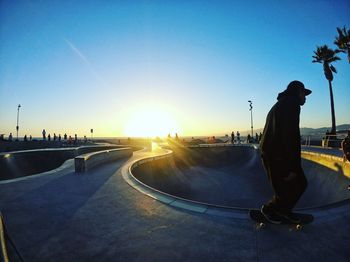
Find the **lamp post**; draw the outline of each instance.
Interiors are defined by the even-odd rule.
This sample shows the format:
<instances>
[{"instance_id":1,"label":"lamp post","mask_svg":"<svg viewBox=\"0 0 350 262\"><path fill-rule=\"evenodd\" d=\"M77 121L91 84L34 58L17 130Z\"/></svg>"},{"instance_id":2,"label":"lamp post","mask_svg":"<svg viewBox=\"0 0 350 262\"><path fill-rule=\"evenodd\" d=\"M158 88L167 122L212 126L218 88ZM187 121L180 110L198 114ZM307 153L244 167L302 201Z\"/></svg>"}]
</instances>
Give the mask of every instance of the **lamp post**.
<instances>
[{"instance_id":1,"label":"lamp post","mask_svg":"<svg viewBox=\"0 0 350 262\"><path fill-rule=\"evenodd\" d=\"M253 119L252 108L253 110L252 101L251 100L247 101L249 102L250 109L249 109L251 113L251 136L253 139Z\"/></svg>"},{"instance_id":2,"label":"lamp post","mask_svg":"<svg viewBox=\"0 0 350 262\"><path fill-rule=\"evenodd\" d=\"M21 106L19 103L17 110L17 127L16 125L17 139L16 139L18 142L18 138L19 124L19 110Z\"/></svg>"}]
</instances>

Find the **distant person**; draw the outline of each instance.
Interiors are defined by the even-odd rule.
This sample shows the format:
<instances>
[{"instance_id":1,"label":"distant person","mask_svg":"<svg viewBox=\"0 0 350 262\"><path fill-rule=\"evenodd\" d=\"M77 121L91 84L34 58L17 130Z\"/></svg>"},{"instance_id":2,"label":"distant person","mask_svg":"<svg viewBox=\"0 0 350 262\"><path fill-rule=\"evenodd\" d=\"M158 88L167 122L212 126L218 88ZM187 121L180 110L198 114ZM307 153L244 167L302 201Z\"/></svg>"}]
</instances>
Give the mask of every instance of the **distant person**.
<instances>
[{"instance_id":1,"label":"distant person","mask_svg":"<svg viewBox=\"0 0 350 262\"><path fill-rule=\"evenodd\" d=\"M48 141L51 141L51 136L52 135L48 134Z\"/></svg>"},{"instance_id":2,"label":"distant person","mask_svg":"<svg viewBox=\"0 0 350 262\"><path fill-rule=\"evenodd\" d=\"M23 140L25 141L28 141L26 133Z\"/></svg>"},{"instance_id":3,"label":"distant person","mask_svg":"<svg viewBox=\"0 0 350 262\"><path fill-rule=\"evenodd\" d=\"M280 224L283 219L287 219L291 222L296 223L300 222L300 218L295 215L292 210L307 187L307 182L301 164L301 148L299 122L300 114L300 106L304 105L306 98L304 98L312 92L305 88L303 83L299 81L292 81L287 87L287 89L279 94L277 98L277 103L272 107L267 116L262 138L260 144L262 161L275 194L270 201L262 206L261 211L263 214L271 223Z\"/></svg>"},{"instance_id":4,"label":"distant person","mask_svg":"<svg viewBox=\"0 0 350 262\"><path fill-rule=\"evenodd\" d=\"M331 134L328 129L326 132L325 140L325 144L324 142L323 146L328 147L330 138L331 138L330 134Z\"/></svg>"},{"instance_id":5,"label":"distant person","mask_svg":"<svg viewBox=\"0 0 350 262\"><path fill-rule=\"evenodd\" d=\"M68 144L72 144L72 137L70 135L68 139Z\"/></svg>"},{"instance_id":6,"label":"distant person","mask_svg":"<svg viewBox=\"0 0 350 262\"><path fill-rule=\"evenodd\" d=\"M30 135L29 140L30 141L32 141L32 135Z\"/></svg>"},{"instance_id":7,"label":"distant person","mask_svg":"<svg viewBox=\"0 0 350 262\"><path fill-rule=\"evenodd\" d=\"M175 140L179 140L178 134L176 132L175 135Z\"/></svg>"},{"instance_id":8,"label":"distant person","mask_svg":"<svg viewBox=\"0 0 350 262\"><path fill-rule=\"evenodd\" d=\"M350 130L349 128L347 136L344 139L341 144L342 149L344 154L344 161L350 161Z\"/></svg>"},{"instance_id":9,"label":"distant person","mask_svg":"<svg viewBox=\"0 0 350 262\"><path fill-rule=\"evenodd\" d=\"M67 134L65 132L64 137L65 142L67 139Z\"/></svg>"},{"instance_id":10,"label":"distant person","mask_svg":"<svg viewBox=\"0 0 350 262\"><path fill-rule=\"evenodd\" d=\"M330 137L330 133L328 129L326 132L326 139L329 139Z\"/></svg>"},{"instance_id":11,"label":"distant person","mask_svg":"<svg viewBox=\"0 0 350 262\"><path fill-rule=\"evenodd\" d=\"M236 134L237 134L237 142L240 143L240 134L238 130Z\"/></svg>"},{"instance_id":12,"label":"distant person","mask_svg":"<svg viewBox=\"0 0 350 262\"><path fill-rule=\"evenodd\" d=\"M13 141L13 137L11 132L9 135L8 141L9 140L11 143Z\"/></svg>"},{"instance_id":13,"label":"distant person","mask_svg":"<svg viewBox=\"0 0 350 262\"><path fill-rule=\"evenodd\" d=\"M43 129L42 134L43 140L46 140L46 133L45 129Z\"/></svg>"},{"instance_id":14,"label":"distant person","mask_svg":"<svg viewBox=\"0 0 350 262\"><path fill-rule=\"evenodd\" d=\"M251 135L249 133L247 136L247 143L251 143Z\"/></svg>"},{"instance_id":15,"label":"distant person","mask_svg":"<svg viewBox=\"0 0 350 262\"><path fill-rule=\"evenodd\" d=\"M61 141L61 134L59 134L58 139L58 141Z\"/></svg>"},{"instance_id":16,"label":"distant person","mask_svg":"<svg viewBox=\"0 0 350 262\"><path fill-rule=\"evenodd\" d=\"M255 135L255 142L258 143L259 141L259 136L257 132Z\"/></svg>"},{"instance_id":17,"label":"distant person","mask_svg":"<svg viewBox=\"0 0 350 262\"><path fill-rule=\"evenodd\" d=\"M57 139L57 137L55 133L54 134L53 140L56 141Z\"/></svg>"},{"instance_id":18,"label":"distant person","mask_svg":"<svg viewBox=\"0 0 350 262\"><path fill-rule=\"evenodd\" d=\"M84 143L87 143L87 137L88 136L84 135Z\"/></svg>"},{"instance_id":19,"label":"distant person","mask_svg":"<svg viewBox=\"0 0 350 262\"><path fill-rule=\"evenodd\" d=\"M231 143L234 144L234 142L235 136L233 131L232 130L231 137Z\"/></svg>"}]
</instances>

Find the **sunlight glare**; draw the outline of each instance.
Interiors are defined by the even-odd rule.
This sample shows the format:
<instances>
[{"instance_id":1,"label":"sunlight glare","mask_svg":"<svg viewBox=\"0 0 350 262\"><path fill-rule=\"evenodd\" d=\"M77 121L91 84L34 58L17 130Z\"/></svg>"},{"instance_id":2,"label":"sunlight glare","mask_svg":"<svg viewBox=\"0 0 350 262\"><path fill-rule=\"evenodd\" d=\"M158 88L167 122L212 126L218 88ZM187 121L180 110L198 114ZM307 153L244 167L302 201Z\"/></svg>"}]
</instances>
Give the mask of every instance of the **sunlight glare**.
<instances>
[{"instance_id":1,"label":"sunlight glare","mask_svg":"<svg viewBox=\"0 0 350 262\"><path fill-rule=\"evenodd\" d=\"M166 137L169 133L172 134L178 132L178 127L176 123L170 114L159 108L142 108L142 107L133 113L129 118L125 126L124 133L126 136L133 137L155 137L157 136L162 137Z\"/></svg>"}]
</instances>

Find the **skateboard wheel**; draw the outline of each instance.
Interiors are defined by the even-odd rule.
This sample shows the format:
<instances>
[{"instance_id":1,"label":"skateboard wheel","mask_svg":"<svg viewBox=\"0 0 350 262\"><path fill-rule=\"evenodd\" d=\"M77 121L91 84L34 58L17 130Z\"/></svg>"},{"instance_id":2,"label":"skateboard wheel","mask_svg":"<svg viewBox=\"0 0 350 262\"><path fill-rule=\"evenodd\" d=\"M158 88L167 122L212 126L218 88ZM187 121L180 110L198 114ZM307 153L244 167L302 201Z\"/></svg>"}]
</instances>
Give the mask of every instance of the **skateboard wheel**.
<instances>
[{"instance_id":1,"label":"skateboard wheel","mask_svg":"<svg viewBox=\"0 0 350 262\"><path fill-rule=\"evenodd\" d=\"M301 230L302 229L302 225L301 224L297 224L296 227L297 230Z\"/></svg>"},{"instance_id":2,"label":"skateboard wheel","mask_svg":"<svg viewBox=\"0 0 350 262\"><path fill-rule=\"evenodd\" d=\"M258 224L258 228L261 229L265 227L265 223L261 222Z\"/></svg>"}]
</instances>

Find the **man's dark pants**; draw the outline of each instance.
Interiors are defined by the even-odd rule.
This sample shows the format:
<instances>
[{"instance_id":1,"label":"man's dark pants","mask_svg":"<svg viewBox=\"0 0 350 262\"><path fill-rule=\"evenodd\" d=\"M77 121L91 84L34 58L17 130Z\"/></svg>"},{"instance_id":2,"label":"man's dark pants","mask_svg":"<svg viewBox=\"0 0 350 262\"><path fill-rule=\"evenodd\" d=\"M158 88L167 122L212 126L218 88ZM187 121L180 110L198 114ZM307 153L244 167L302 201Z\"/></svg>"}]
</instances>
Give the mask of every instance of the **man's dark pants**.
<instances>
[{"instance_id":1,"label":"man's dark pants","mask_svg":"<svg viewBox=\"0 0 350 262\"><path fill-rule=\"evenodd\" d=\"M272 198L266 205L278 211L283 213L287 213L292 212L292 210L295 206L297 202L306 189L307 185L307 181L305 175L301 166L296 173L296 177L293 179L288 181L284 179L289 175L290 171L288 168L288 163L286 163L286 160L273 158L269 158L262 154L262 161L275 194Z\"/></svg>"}]
</instances>

